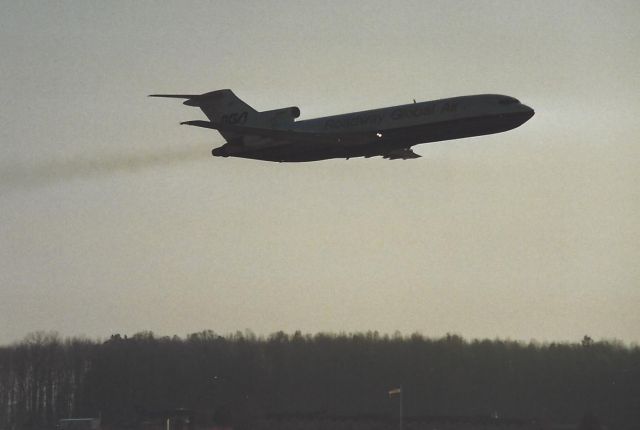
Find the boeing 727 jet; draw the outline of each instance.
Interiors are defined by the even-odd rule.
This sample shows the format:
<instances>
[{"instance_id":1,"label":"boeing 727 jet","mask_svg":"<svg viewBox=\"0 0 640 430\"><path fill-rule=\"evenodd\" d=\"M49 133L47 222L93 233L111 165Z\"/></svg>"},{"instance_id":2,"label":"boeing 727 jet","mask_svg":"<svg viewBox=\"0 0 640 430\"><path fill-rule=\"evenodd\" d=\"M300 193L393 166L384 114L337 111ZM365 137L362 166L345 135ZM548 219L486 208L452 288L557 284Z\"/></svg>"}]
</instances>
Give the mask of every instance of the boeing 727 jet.
<instances>
[{"instance_id":1,"label":"boeing 727 jet","mask_svg":"<svg viewBox=\"0 0 640 430\"><path fill-rule=\"evenodd\" d=\"M186 121L181 124L217 130L227 141L223 146L213 149L212 156L235 157L280 162L300 162L339 158L367 157L381 156L387 159L408 159L421 157L410 150L413 145L504 132L520 126L534 115L534 110L512 97L492 94L463 96L350 113L313 119L296 121L300 114L299 107L290 107L267 111L258 112L240 99L229 88L198 95L170 94L155 94L150 97L164 97L185 99L184 105L199 107L209 120Z\"/></svg>"}]
</instances>

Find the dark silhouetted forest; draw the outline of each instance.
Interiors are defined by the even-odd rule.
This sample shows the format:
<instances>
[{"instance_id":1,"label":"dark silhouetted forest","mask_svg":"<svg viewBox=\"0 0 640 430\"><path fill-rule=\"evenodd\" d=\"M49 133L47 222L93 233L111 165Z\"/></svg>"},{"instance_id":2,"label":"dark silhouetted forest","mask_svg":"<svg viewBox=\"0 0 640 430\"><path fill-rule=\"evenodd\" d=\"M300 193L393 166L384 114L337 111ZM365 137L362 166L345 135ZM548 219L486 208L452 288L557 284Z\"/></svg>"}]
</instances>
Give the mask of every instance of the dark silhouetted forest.
<instances>
[{"instance_id":1,"label":"dark silhouetted forest","mask_svg":"<svg viewBox=\"0 0 640 430\"><path fill-rule=\"evenodd\" d=\"M333 416L368 416L393 417L398 411L397 400L388 396L388 389L403 386L406 417L429 416L497 416L507 418L536 419L556 423L578 423L587 410L611 429L637 429L640 424L640 348L626 346L617 342L596 342L587 337L576 343L527 343L499 340L466 340L456 335L433 339L418 335L341 334L291 335L280 332L263 339L247 332L222 337L210 330L185 337L156 337L150 332L141 332L130 337L115 335L105 341L81 339L62 339L53 333L34 333L18 343L0 348L0 429L52 428L59 418L101 416L105 426L130 427L158 416L164 411L181 407L196 410L204 416L216 410L228 410L239 427L249 427L252 421L273 414L323 414Z\"/></svg>"}]
</instances>

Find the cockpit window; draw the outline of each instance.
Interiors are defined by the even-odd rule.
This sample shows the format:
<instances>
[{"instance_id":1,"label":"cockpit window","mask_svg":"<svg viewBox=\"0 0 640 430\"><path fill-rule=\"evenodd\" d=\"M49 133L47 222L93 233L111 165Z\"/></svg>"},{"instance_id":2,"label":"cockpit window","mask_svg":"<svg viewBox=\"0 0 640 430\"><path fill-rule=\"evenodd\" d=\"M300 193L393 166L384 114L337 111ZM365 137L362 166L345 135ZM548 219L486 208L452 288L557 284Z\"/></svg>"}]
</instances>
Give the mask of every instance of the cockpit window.
<instances>
[{"instance_id":1,"label":"cockpit window","mask_svg":"<svg viewBox=\"0 0 640 430\"><path fill-rule=\"evenodd\" d=\"M518 100L514 98L509 98L505 97L498 100L499 104L504 105L509 105L519 103L519 101Z\"/></svg>"}]
</instances>

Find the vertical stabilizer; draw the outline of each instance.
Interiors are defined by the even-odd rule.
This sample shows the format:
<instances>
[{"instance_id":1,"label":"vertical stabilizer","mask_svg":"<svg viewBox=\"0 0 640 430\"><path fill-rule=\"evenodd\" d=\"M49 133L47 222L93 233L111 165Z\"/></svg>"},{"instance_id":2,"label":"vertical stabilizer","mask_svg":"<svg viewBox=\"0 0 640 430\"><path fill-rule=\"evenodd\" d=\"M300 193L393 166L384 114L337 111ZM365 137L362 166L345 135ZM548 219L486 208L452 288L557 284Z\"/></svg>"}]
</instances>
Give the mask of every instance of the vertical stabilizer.
<instances>
[{"instance_id":1,"label":"vertical stabilizer","mask_svg":"<svg viewBox=\"0 0 640 430\"><path fill-rule=\"evenodd\" d=\"M186 105L199 107L211 122L220 122L230 124L243 124L247 122L251 116L255 116L256 110L237 97L230 89L224 89L207 93L188 99L183 103Z\"/></svg>"}]
</instances>

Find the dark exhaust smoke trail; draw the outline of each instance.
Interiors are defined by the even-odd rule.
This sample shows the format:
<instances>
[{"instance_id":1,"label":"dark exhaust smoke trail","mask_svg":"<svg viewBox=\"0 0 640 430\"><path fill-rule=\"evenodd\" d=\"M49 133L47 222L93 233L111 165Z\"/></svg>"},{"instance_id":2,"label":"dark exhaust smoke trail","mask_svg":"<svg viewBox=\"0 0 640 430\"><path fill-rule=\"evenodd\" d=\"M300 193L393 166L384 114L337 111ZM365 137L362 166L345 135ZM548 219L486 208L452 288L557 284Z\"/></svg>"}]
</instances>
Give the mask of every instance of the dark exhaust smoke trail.
<instances>
[{"instance_id":1,"label":"dark exhaust smoke trail","mask_svg":"<svg viewBox=\"0 0 640 430\"><path fill-rule=\"evenodd\" d=\"M25 187L41 186L77 178L114 174L120 172L134 172L154 167L173 166L187 162L207 159L208 151L201 149L187 149L189 150L156 152L146 154L107 156L96 158L88 158L76 157L64 160L55 160L39 163L28 164L0 165L0 186Z\"/></svg>"}]
</instances>

